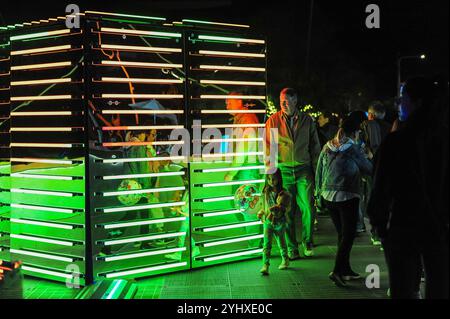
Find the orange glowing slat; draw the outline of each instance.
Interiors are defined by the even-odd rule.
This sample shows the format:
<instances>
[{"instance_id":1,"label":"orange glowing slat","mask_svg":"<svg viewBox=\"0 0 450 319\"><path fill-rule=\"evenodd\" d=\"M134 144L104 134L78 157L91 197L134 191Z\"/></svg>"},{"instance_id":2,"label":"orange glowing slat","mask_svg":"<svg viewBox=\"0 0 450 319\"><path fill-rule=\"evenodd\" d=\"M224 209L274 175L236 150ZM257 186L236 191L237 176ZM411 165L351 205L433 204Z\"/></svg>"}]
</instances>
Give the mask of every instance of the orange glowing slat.
<instances>
[{"instance_id":1,"label":"orange glowing slat","mask_svg":"<svg viewBox=\"0 0 450 319\"><path fill-rule=\"evenodd\" d=\"M104 114L184 114L184 110L102 110L101 113Z\"/></svg>"},{"instance_id":2,"label":"orange glowing slat","mask_svg":"<svg viewBox=\"0 0 450 319\"><path fill-rule=\"evenodd\" d=\"M183 95L181 94L102 94L101 97L103 98L124 99L129 99L133 98L138 99L183 99Z\"/></svg>"},{"instance_id":3,"label":"orange glowing slat","mask_svg":"<svg viewBox=\"0 0 450 319\"><path fill-rule=\"evenodd\" d=\"M171 53L181 53L183 49L177 48L157 47L132 46L123 45L119 45L101 44L101 48L103 49L120 50L137 51L150 52L159 52L166 53L164 52Z\"/></svg>"},{"instance_id":4,"label":"orange glowing slat","mask_svg":"<svg viewBox=\"0 0 450 319\"><path fill-rule=\"evenodd\" d=\"M33 69L50 68L54 68L61 67L70 66L73 64L69 61L67 61L65 62L46 63L38 64L25 65L15 66L11 66L11 70L28 70Z\"/></svg>"},{"instance_id":5,"label":"orange glowing slat","mask_svg":"<svg viewBox=\"0 0 450 319\"><path fill-rule=\"evenodd\" d=\"M11 86L31 85L51 84L60 83L68 83L72 81L72 79L68 78L62 78L58 79L48 79L38 80L18 81L13 81L11 82Z\"/></svg>"},{"instance_id":6,"label":"orange glowing slat","mask_svg":"<svg viewBox=\"0 0 450 319\"><path fill-rule=\"evenodd\" d=\"M217 80L200 80L201 85L202 84L206 84L225 85L230 85L257 86L265 86L266 84L265 82L245 81L235 81Z\"/></svg>"},{"instance_id":7,"label":"orange glowing slat","mask_svg":"<svg viewBox=\"0 0 450 319\"><path fill-rule=\"evenodd\" d=\"M116 61L102 60L101 63L102 65L119 66L141 67L158 68L181 68L184 66L181 64L161 63L142 62L126 61Z\"/></svg>"},{"instance_id":8,"label":"orange glowing slat","mask_svg":"<svg viewBox=\"0 0 450 319\"><path fill-rule=\"evenodd\" d=\"M246 99L253 99L262 100L266 99L266 96L250 95L246 96L248 95L200 95L200 98L203 99L239 99L237 100Z\"/></svg>"},{"instance_id":9,"label":"orange glowing slat","mask_svg":"<svg viewBox=\"0 0 450 319\"><path fill-rule=\"evenodd\" d=\"M80 127L14 127L9 130L12 132L69 132L77 130L81 130L84 128Z\"/></svg>"},{"instance_id":10,"label":"orange glowing slat","mask_svg":"<svg viewBox=\"0 0 450 319\"><path fill-rule=\"evenodd\" d=\"M166 130L178 129L182 129L185 127L181 125L175 125L171 126L167 125L165 126L110 126L102 127L103 132L104 131L110 131L129 130L161 130L168 129Z\"/></svg>"},{"instance_id":11,"label":"orange glowing slat","mask_svg":"<svg viewBox=\"0 0 450 319\"><path fill-rule=\"evenodd\" d=\"M200 69L211 70L220 70L239 71L258 72L265 72L266 70L265 68L253 67L243 67L233 66L213 65L200 65L199 67Z\"/></svg>"},{"instance_id":12,"label":"orange glowing slat","mask_svg":"<svg viewBox=\"0 0 450 319\"><path fill-rule=\"evenodd\" d=\"M199 54L203 55L218 56L240 57L259 58L264 58L265 54L254 53L240 52L217 51L207 50L199 50Z\"/></svg>"},{"instance_id":13,"label":"orange glowing slat","mask_svg":"<svg viewBox=\"0 0 450 319\"><path fill-rule=\"evenodd\" d=\"M161 145L185 145L184 141L157 141L153 142L114 142L102 143L102 146L107 147L119 147L140 146Z\"/></svg>"},{"instance_id":14,"label":"orange glowing slat","mask_svg":"<svg viewBox=\"0 0 450 319\"><path fill-rule=\"evenodd\" d=\"M55 46L39 48L24 50L15 51L11 51L11 55L21 55L37 53L52 52L57 51L68 50L72 48L72 46L70 45L61 45L59 46Z\"/></svg>"},{"instance_id":15,"label":"orange glowing slat","mask_svg":"<svg viewBox=\"0 0 450 319\"><path fill-rule=\"evenodd\" d=\"M102 77L101 80L103 82L125 83L133 83L154 84L179 84L183 83L183 80L179 79L156 79L136 78L120 78L106 77Z\"/></svg>"},{"instance_id":16,"label":"orange glowing slat","mask_svg":"<svg viewBox=\"0 0 450 319\"><path fill-rule=\"evenodd\" d=\"M55 111L41 112L37 111L35 112L11 112L11 116L35 116L71 116L73 113L70 111Z\"/></svg>"},{"instance_id":17,"label":"orange glowing slat","mask_svg":"<svg viewBox=\"0 0 450 319\"><path fill-rule=\"evenodd\" d=\"M44 100L57 100L66 99L70 99L73 97L70 95L49 95L47 96L25 96L11 97L11 101L25 101Z\"/></svg>"}]
</instances>

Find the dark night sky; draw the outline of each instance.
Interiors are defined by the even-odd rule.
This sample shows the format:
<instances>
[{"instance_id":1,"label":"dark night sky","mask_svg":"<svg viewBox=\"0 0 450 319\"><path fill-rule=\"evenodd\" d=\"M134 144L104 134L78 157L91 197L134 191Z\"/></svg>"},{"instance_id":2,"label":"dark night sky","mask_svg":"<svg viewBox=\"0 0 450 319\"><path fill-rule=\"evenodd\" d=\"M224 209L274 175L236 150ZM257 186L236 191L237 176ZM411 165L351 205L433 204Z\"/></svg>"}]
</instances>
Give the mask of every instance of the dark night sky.
<instances>
[{"instance_id":1,"label":"dark night sky","mask_svg":"<svg viewBox=\"0 0 450 319\"><path fill-rule=\"evenodd\" d=\"M449 0L412 1L398 0L374 0L370 1L356 0L337 1L315 0L312 33L310 68L310 76L306 76L305 69L307 35L311 0L285 1L274 1L198 0L194 1L168 0L91 1L63 0L52 3L44 0L36 1L10 0L3 0L0 11L4 23L16 23L29 20L46 18L63 14L67 3L78 3L82 10L95 9L104 11L164 16L170 19L197 18L230 22L247 23L253 26L256 31L267 36L268 40L269 91L275 94L284 85L294 86L303 89L306 102L313 102L327 108L333 108L333 99L339 95L352 97L360 93L368 100L376 98L383 99L394 96L396 88L396 54L411 55L426 53L427 61L407 60L402 65L404 79L417 74L434 75L441 73L448 75L448 28ZM366 29L365 24L366 15L365 7L371 3L379 4L381 11L381 29Z\"/></svg>"}]
</instances>

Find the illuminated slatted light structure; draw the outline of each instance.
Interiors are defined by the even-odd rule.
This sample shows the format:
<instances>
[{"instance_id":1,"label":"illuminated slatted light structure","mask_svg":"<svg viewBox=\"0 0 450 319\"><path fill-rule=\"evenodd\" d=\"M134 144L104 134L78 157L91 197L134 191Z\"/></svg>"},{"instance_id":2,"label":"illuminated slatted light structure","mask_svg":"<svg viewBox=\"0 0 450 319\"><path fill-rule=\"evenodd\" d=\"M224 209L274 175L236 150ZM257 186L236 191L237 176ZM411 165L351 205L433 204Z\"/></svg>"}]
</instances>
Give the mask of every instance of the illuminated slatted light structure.
<instances>
[{"instance_id":1,"label":"illuminated slatted light structure","mask_svg":"<svg viewBox=\"0 0 450 319\"><path fill-rule=\"evenodd\" d=\"M204 31L206 30L192 32L188 46L191 69L190 76L199 83L190 90L190 109L196 110L192 121L193 129L201 129L203 134L212 129L220 129L220 135L203 135L200 141L204 150L216 147L221 151L210 154L204 151L200 154L193 154L198 161L191 164L190 170L191 182L192 237L198 253L193 258L192 264L194 268L259 256L261 252L259 246L263 237L261 223L255 216L235 206L234 195L237 189L245 185L255 185L259 192L264 182L261 146L262 138L257 135L258 129L264 127L265 119L266 79L266 53L265 40L258 36L246 34L245 25L230 25L228 32ZM193 20L182 20L187 23L200 25L204 23ZM234 111L226 108L228 99ZM250 128L253 132L243 133ZM201 120L201 125L194 121Z\"/></svg>"},{"instance_id":2,"label":"illuminated slatted light structure","mask_svg":"<svg viewBox=\"0 0 450 319\"><path fill-rule=\"evenodd\" d=\"M63 20L42 20L29 26L18 27L11 31L11 84L11 105L10 145L12 163L10 192L11 198L11 258L23 260L23 274L65 282L76 278L82 286L89 281L87 238L86 173L86 136L84 131L83 76L83 32L79 29L68 29Z\"/></svg>"},{"instance_id":3,"label":"illuminated slatted light structure","mask_svg":"<svg viewBox=\"0 0 450 319\"><path fill-rule=\"evenodd\" d=\"M236 158L262 154L260 149L239 149L226 153L227 146L239 143L260 143L262 138L255 136L226 136L227 129L264 128L266 85L266 40L251 33L248 25L187 19L171 24L161 17L92 11L78 14L81 28L67 29L65 16L21 23L0 28L0 259L21 259L23 272L28 275L64 282L70 281L84 285L103 278L139 278L260 256L261 223L252 215L234 206L234 191L241 186L254 183L259 190L264 182L261 172L264 167L260 161L236 164ZM205 136L187 141L172 138L170 132L177 129L199 129L203 132L214 127L220 130L220 137ZM221 154L197 154L192 142L220 146ZM227 98L237 101L242 99L249 107L231 112L224 106ZM252 119L251 123L239 121L230 124L229 118L233 115ZM170 150L187 146L194 150L188 154ZM235 175L231 180L223 180L226 173ZM230 90L240 93L229 97ZM203 121L198 126L193 120Z\"/></svg>"},{"instance_id":4,"label":"illuminated slatted light structure","mask_svg":"<svg viewBox=\"0 0 450 319\"><path fill-rule=\"evenodd\" d=\"M10 175L11 171L9 141L10 143L10 134L9 130L10 126L10 72L9 68L10 62L10 50L9 31L0 32L0 260L10 261L10 201Z\"/></svg>"}]
</instances>

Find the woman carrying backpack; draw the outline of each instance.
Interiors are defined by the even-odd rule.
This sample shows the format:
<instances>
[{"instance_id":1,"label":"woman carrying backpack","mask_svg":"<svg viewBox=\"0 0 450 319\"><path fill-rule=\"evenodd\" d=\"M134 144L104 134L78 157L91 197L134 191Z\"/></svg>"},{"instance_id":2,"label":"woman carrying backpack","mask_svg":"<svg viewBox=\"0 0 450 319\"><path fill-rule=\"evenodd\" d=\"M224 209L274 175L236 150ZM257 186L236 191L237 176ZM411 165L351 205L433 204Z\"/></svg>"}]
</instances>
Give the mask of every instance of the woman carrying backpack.
<instances>
[{"instance_id":1,"label":"woman carrying backpack","mask_svg":"<svg viewBox=\"0 0 450 319\"><path fill-rule=\"evenodd\" d=\"M328 142L323 148L319 157L316 173L315 187L315 197L317 203L320 207L322 202L329 212L338 234L338 248L333 272L330 273L329 277L337 286L346 287L346 280L356 279L360 278L359 274L355 273L350 266L350 254L356 234L356 226L358 219L358 213L360 197L360 188L361 174L369 175L372 171L372 164L365 156L363 150L354 141L358 139L360 130L359 125L350 119L345 119L341 123L336 137Z\"/></svg>"}]
</instances>

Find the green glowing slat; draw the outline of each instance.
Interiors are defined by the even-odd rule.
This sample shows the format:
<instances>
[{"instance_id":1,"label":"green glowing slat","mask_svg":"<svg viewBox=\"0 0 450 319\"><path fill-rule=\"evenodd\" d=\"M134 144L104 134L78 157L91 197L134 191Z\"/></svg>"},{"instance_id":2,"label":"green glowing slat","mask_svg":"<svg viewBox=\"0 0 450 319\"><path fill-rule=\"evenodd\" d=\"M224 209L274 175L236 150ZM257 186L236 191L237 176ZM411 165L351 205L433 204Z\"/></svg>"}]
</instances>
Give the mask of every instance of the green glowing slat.
<instances>
[{"instance_id":1,"label":"green glowing slat","mask_svg":"<svg viewBox=\"0 0 450 319\"><path fill-rule=\"evenodd\" d=\"M44 32L35 33L20 35L11 37L11 41L21 40L30 39L36 38L49 36L56 35L71 33L69 29L63 29L61 30L50 31Z\"/></svg>"},{"instance_id":2,"label":"green glowing slat","mask_svg":"<svg viewBox=\"0 0 450 319\"><path fill-rule=\"evenodd\" d=\"M130 275L146 273L161 270L186 266L188 262L181 262L179 263L175 263L157 266L138 269L118 272L106 274L106 278L112 278Z\"/></svg>"},{"instance_id":3,"label":"green glowing slat","mask_svg":"<svg viewBox=\"0 0 450 319\"><path fill-rule=\"evenodd\" d=\"M228 254L224 255L209 257L204 258L203 261L206 262L219 260L231 258L235 257L239 257L249 255L260 253L264 250L262 249L256 249L254 250L247 251L241 252Z\"/></svg>"},{"instance_id":4,"label":"green glowing slat","mask_svg":"<svg viewBox=\"0 0 450 319\"><path fill-rule=\"evenodd\" d=\"M47 270L35 267L25 266L26 265L22 266L22 270L31 272L36 273L44 274L52 276L65 278L68 279L72 279L74 275L70 274L63 273Z\"/></svg>"},{"instance_id":5,"label":"green glowing slat","mask_svg":"<svg viewBox=\"0 0 450 319\"><path fill-rule=\"evenodd\" d=\"M114 285L112 289L108 292L106 298L103 298L106 296L102 296L101 300L102 299L115 299L120 296L121 290L118 289L126 286L127 282L128 281L122 280L118 280ZM116 295L117 291L118 293L116 297Z\"/></svg>"},{"instance_id":6,"label":"green glowing slat","mask_svg":"<svg viewBox=\"0 0 450 319\"><path fill-rule=\"evenodd\" d=\"M150 16L131 15L129 14L112 13L106 12L88 11L85 12L88 13L104 15L108 15L133 18L149 19L153 20L166 21L166 18Z\"/></svg>"}]
</instances>

